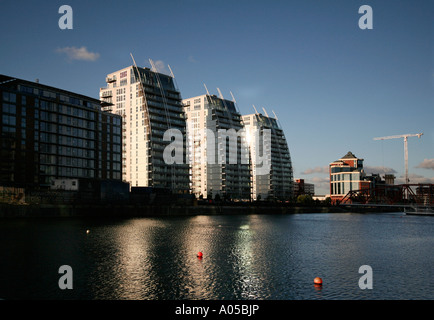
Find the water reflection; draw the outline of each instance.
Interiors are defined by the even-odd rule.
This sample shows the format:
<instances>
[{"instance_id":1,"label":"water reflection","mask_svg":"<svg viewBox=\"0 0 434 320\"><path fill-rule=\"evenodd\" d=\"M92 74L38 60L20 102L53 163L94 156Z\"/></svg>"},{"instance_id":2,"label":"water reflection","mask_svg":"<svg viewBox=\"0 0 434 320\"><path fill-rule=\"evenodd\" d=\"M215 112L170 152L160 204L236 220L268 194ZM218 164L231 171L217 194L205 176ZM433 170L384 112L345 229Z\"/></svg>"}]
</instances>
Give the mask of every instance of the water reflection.
<instances>
[{"instance_id":1,"label":"water reflection","mask_svg":"<svg viewBox=\"0 0 434 320\"><path fill-rule=\"evenodd\" d=\"M189 223L188 227L180 239L180 249L183 257L182 264L184 267L183 274L179 276L183 279L181 285L184 289L184 295L179 298L186 299L210 299L216 294L215 289L217 287L215 283L215 278L210 268L216 255L213 248L216 248L214 241L215 234L212 232L218 233L219 229L215 229L215 224L211 216L197 216L189 219ZM200 258L197 257L197 252L202 252L204 257Z\"/></svg>"},{"instance_id":2,"label":"water reflection","mask_svg":"<svg viewBox=\"0 0 434 320\"><path fill-rule=\"evenodd\" d=\"M118 248L117 253L119 256L119 268L116 272L122 274L117 290L119 299L129 299L136 300L141 299L157 291L157 286L155 281L156 277L153 271L155 266L153 266L151 257L153 253L151 249L153 246L153 229L156 228L160 229L164 228L153 220L132 220L121 228L117 228L114 236L115 246Z\"/></svg>"},{"instance_id":3,"label":"water reflection","mask_svg":"<svg viewBox=\"0 0 434 320\"><path fill-rule=\"evenodd\" d=\"M237 278L234 284L234 293L240 296L236 298L247 299L253 299L258 298L260 290L260 284L261 282L256 271L253 266L255 265L255 259L254 245L251 243L254 238L254 231L250 227L251 221L255 216L249 216L246 220L245 224L240 225L239 229L236 231L234 247L232 252L233 260L232 268L236 278Z\"/></svg>"},{"instance_id":4,"label":"water reflection","mask_svg":"<svg viewBox=\"0 0 434 320\"><path fill-rule=\"evenodd\" d=\"M100 221L83 219L2 221L0 225L0 297L10 299L214 299L432 299L434 257L432 256L434 221L431 217L408 217L400 215L306 214L298 215L199 216L195 217L150 218ZM66 263L74 269L74 290L68 291L58 289L58 268ZM359 267L366 264L372 266L374 277L374 290L362 290L358 287ZM315 287L312 280L319 275L324 281L323 287ZM197 259L197 251L203 251L203 259Z\"/></svg>"}]
</instances>

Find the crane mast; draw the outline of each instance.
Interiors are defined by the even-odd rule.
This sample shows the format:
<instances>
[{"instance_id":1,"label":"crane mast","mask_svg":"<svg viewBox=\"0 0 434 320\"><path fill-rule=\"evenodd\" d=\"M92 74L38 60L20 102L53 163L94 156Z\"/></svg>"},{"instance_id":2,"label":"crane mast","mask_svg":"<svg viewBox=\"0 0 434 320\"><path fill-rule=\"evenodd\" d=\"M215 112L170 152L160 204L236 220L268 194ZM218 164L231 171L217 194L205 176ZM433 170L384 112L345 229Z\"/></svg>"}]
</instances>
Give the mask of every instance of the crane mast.
<instances>
[{"instance_id":1,"label":"crane mast","mask_svg":"<svg viewBox=\"0 0 434 320\"><path fill-rule=\"evenodd\" d=\"M405 184L407 184L409 183L408 172L408 147L407 145L408 141L408 137L416 137L416 135L419 139L423 134L424 133L419 133L417 134L409 134L397 135L382 137L375 138L372 140L386 140L390 139L403 138L404 140L404 148L405 168Z\"/></svg>"}]
</instances>

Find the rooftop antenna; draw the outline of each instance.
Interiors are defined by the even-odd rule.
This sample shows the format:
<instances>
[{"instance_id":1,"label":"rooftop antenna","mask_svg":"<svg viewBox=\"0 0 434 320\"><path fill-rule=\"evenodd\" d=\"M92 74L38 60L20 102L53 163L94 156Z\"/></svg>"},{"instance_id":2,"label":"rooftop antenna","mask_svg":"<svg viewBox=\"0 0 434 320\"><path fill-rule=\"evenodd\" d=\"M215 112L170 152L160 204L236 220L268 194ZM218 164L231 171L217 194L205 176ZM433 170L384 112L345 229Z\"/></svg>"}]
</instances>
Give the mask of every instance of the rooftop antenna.
<instances>
[{"instance_id":1,"label":"rooftop antenna","mask_svg":"<svg viewBox=\"0 0 434 320\"><path fill-rule=\"evenodd\" d=\"M170 69L170 74L173 79L176 89L179 91L176 79L175 78L174 74L170 66L171 65L168 65L169 71Z\"/></svg>"},{"instance_id":2,"label":"rooftop antenna","mask_svg":"<svg viewBox=\"0 0 434 320\"><path fill-rule=\"evenodd\" d=\"M151 65L152 69L151 70L156 73L158 72L158 71L152 59L149 59L149 61Z\"/></svg>"},{"instance_id":3,"label":"rooftop antenna","mask_svg":"<svg viewBox=\"0 0 434 320\"><path fill-rule=\"evenodd\" d=\"M223 101L224 99L224 98L219 88L217 86L217 90L219 94L219 96Z\"/></svg>"},{"instance_id":4,"label":"rooftop antenna","mask_svg":"<svg viewBox=\"0 0 434 320\"><path fill-rule=\"evenodd\" d=\"M280 122L275 112L274 111L273 109L272 111L275 117L275 119L279 127L282 127Z\"/></svg>"},{"instance_id":5,"label":"rooftop antenna","mask_svg":"<svg viewBox=\"0 0 434 320\"><path fill-rule=\"evenodd\" d=\"M172 78L175 78L174 74L170 66L171 65L168 65L169 71L170 69L170 74Z\"/></svg>"},{"instance_id":6,"label":"rooftop antenna","mask_svg":"<svg viewBox=\"0 0 434 320\"><path fill-rule=\"evenodd\" d=\"M210 96L209 92L205 83L204 82L204 86L206 90L208 96Z\"/></svg>"},{"instance_id":7,"label":"rooftop antenna","mask_svg":"<svg viewBox=\"0 0 434 320\"><path fill-rule=\"evenodd\" d=\"M236 100L232 92L230 90L230 93L232 97L235 107L238 113L239 112L240 114L239 108L238 108Z\"/></svg>"},{"instance_id":8,"label":"rooftop antenna","mask_svg":"<svg viewBox=\"0 0 434 320\"><path fill-rule=\"evenodd\" d=\"M232 92L230 90L230 93L232 97L234 103L236 103L236 101Z\"/></svg>"},{"instance_id":9,"label":"rooftop antenna","mask_svg":"<svg viewBox=\"0 0 434 320\"><path fill-rule=\"evenodd\" d=\"M137 66L134 58L131 52L130 55L136 68L137 68Z\"/></svg>"},{"instance_id":10,"label":"rooftop antenna","mask_svg":"<svg viewBox=\"0 0 434 320\"><path fill-rule=\"evenodd\" d=\"M269 116L264 107L262 107L263 110L266 116L269 118Z\"/></svg>"},{"instance_id":11,"label":"rooftop antenna","mask_svg":"<svg viewBox=\"0 0 434 320\"><path fill-rule=\"evenodd\" d=\"M254 104L253 107L255 111L256 114L259 114Z\"/></svg>"},{"instance_id":12,"label":"rooftop antenna","mask_svg":"<svg viewBox=\"0 0 434 320\"><path fill-rule=\"evenodd\" d=\"M220 89L217 86L217 90L219 94L219 98L221 99L225 110L228 116L228 118L232 128L234 128L234 126L232 118L232 113L229 109L226 103L226 101L223 96ZM234 111L238 112L237 110Z\"/></svg>"}]
</instances>

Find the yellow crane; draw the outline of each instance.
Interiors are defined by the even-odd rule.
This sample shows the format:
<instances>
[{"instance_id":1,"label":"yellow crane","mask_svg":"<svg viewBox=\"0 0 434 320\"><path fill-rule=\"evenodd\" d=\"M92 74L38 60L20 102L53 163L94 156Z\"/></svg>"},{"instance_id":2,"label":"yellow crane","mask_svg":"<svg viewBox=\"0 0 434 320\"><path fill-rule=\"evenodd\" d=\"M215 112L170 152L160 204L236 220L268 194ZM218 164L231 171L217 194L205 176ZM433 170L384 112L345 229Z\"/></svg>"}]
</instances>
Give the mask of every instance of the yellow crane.
<instances>
[{"instance_id":1,"label":"yellow crane","mask_svg":"<svg viewBox=\"0 0 434 320\"><path fill-rule=\"evenodd\" d=\"M404 138L404 147L405 167L405 184L407 184L409 183L408 174L408 149L407 145L408 137L416 137L416 135L419 139L423 134L424 133L420 133L416 134L407 134L390 136L374 138L373 140L383 140L399 138Z\"/></svg>"}]
</instances>

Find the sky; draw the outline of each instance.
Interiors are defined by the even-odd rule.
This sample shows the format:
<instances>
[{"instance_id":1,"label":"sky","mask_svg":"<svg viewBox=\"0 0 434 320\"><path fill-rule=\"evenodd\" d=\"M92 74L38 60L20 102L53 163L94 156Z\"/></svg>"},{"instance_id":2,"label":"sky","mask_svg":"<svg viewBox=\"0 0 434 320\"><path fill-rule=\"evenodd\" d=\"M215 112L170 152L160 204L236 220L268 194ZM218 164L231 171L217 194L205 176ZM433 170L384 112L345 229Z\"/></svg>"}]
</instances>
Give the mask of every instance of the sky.
<instances>
[{"instance_id":1,"label":"sky","mask_svg":"<svg viewBox=\"0 0 434 320\"><path fill-rule=\"evenodd\" d=\"M254 113L253 105L263 114L263 107L270 116L276 114L288 142L295 178L315 184L316 194L328 194L328 165L350 151L363 160L367 173L394 173L399 184L404 182L404 146L402 138L377 141L372 138L395 135L423 133L421 138L408 138L410 183L434 183L434 19L434 2L427 0L414 1L370 0L299 0L226 0L93 1L22 1L0 0L0 74L32 81L39 79L40 83L98 98L100 87L105 87L105 75L133 64L130 52L139 67L150 67L149 59L153 60L161 72L168 73L170 65L182 97L188 98L206 93L204 83L211 94L218 94L218 87L226 99L232 99L231 91L242 114ZM59 8L66 4L72 8L72 29L61 29L58 22L67 16ZM372 7L372 29L360 29L359 19L366 23L366 11L358 12L362 4Z\"/></svg>"}]
</instances>

